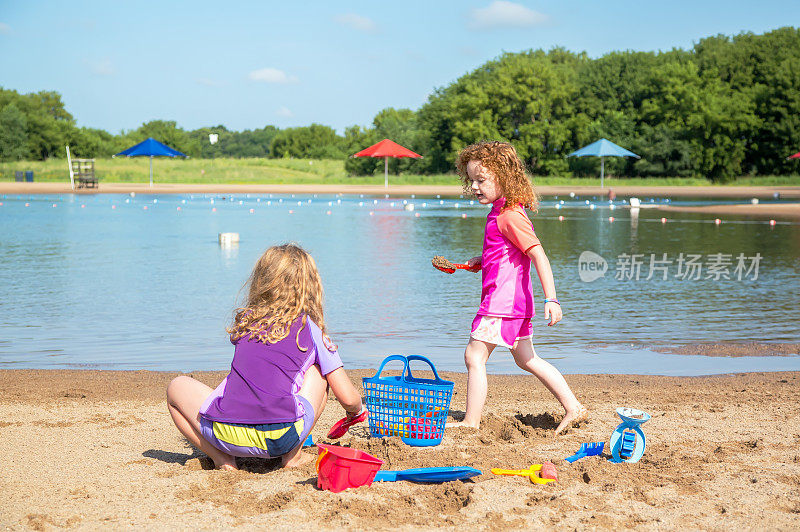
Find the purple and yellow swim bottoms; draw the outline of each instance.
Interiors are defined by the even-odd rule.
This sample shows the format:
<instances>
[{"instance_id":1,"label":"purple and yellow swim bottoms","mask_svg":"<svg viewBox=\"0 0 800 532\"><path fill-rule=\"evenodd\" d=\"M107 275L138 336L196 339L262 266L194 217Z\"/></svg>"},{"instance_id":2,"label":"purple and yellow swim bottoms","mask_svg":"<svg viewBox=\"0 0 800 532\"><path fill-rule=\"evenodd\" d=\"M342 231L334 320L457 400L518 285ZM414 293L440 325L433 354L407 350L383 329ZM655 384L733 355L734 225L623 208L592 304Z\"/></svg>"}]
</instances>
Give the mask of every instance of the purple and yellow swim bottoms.
<instances>
[{"instance_id":1,"label":"purple and yellow swim bottoms","mask_svg":"<svg viewBox=\"0 0 800 532\"><path fill-rule=\"evenodd\" d=\"M304 442L313 427L314 419L314 410L311 404L303 397L298 397L304 408L305 412L304 416L296 421L292 422L269 423L263 424L245 424L211 421L201 416L200 423L202 436L216 448L232 456L247 457L276 458L285 454Z\"/></svg>"}]
</instances>

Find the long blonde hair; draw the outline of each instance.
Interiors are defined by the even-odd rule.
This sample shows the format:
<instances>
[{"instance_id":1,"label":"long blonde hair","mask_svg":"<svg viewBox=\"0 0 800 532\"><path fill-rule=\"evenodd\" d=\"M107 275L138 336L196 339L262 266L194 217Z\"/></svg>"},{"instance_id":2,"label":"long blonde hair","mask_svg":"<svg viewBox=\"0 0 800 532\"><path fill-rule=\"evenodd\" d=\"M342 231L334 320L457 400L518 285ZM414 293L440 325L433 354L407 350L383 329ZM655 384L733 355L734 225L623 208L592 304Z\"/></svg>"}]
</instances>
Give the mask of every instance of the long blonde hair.
<instances>
[{"instance_id":1,"label":"long blonde hair","mask_svg":"<svg viewBox=\"0 0 800 532\"><path fill-rule=\"evenodd\" d=\"M323 311L323 290L319 274L313 259L305 250L294 244L285 244L271 247L259 258L247 282L248 293L246 302L243 307L236 309L231 327L225 330L230 333L231 342L250 334L252 339L267 344L274 343L287 337L292 323L303 313L303 318L296 340L297 345L303 352L309 348L299 345L299 333L306 325L306 317L311 318L326 335Z\"/></svg>"},{"instance_id":2,"label":"long blonde hair","mask_svg":"<svg viewBox=\"0 0 800 532\"><path fill-rule=\"evenodd\" d=\"M520 203L534 212L538 209L539 199L531 180L526 173L514 147L508 143L497 141L483 141L466 147L459 153L456 162L457 172L460 176L465 193L472 194L471 186L473 182L467 173L467 164L472 160L477 160L494 174L506 200L504 209Z\"/></svg>"}]
</instances>

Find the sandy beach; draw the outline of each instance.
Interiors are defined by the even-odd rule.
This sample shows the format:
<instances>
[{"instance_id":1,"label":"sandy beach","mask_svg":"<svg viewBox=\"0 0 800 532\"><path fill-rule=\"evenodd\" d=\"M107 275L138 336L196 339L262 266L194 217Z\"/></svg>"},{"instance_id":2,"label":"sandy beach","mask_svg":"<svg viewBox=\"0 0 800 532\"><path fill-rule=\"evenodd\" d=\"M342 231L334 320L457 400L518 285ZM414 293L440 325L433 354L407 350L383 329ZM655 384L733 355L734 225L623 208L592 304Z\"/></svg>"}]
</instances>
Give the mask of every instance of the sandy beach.
<instances>
[{"instance_id":1,"label":"sandy beach","mask_svg":"<svg viewBox=\"0 0 800 532\"><path fill-rule=\"evenodd\" d=\"M81 189L74 192L84 194L106 193L117 194L134 192L138 194L191 194L216 193L243 194L247 193L350 194L408 196L412 194L427 195L457 196L463 192L457 184L455 176L453 186L408 185L390 185L387 189L380 185L336 185L314 184L268 185L204 184L155 184L151 187L144 183L100 183L98 189ZM776 192L784 199L800 199L800 186L622 186L612 185L611 187L618 197L668 197L703 198L772 199ZM41 182L28 183L22 182L0 182L0 194L60 194L73 193L69 183ZM572 192L579 196L606 195L610 187L588 186L536 186L539 194L547 196L568 194Z\"/></svg>"},{"instance_id":2,"label":"sandy beach","mask_svg":"<svg viewBox=\"0 0 800 532\"><path fill-rule=\"evenodd\" d=\"M275 462L251 459L239 461L241 472L206 471L207 460L186 444L172 424L165 407L164 389L175 373L47 370L4 370L0 372L0 450L5 460L1 477L0 526L7 529L180 529L244 527L266 529L420 529L466 527L473 529L572 528L713 529L762 528L788 530L800 528L800 373L766 373L684 378L619 375L567 376L573 388L591 411L591 422L557 438L550 435L558 418L555 400L532 376L490 376L490 394L481 430L449 429L441 446L426 449L408 447L395 438L371 439L360 426L339 441L380 457L390 469L426 466L473 466L485 473L469 481L432 485L383 483L335 494L317 490L314 465L296 470L277 470ZM647 451L639 464L613 464L598 456L571 463L563 461L584 442L606 441L619 421L613 410L620 405L641 408L654 417L642 427L648 438ZM522 468L550 459L558 468L559 482L541 486L520 477L499 477L488 472L491 467ZM343 411L331 400L313 434L318 441ZM444 374L457 383L451 413L457 419L464 409L465 374ZM192 374L213 387L225 374L221 372ZM354 382L375 371L351 371Z\"/></svg>"}]
</instances>

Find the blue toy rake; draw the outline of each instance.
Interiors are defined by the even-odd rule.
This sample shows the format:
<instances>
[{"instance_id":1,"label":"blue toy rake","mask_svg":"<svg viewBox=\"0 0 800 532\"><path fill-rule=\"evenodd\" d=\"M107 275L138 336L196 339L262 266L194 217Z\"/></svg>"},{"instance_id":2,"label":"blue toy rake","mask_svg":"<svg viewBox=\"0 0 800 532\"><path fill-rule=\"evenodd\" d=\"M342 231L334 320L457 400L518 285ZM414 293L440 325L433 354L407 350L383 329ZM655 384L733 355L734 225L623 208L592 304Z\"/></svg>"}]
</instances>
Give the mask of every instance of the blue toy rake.
<instances>
[{"instance_id":1,"label":"blue toy rake","mask_svg":"<svg viewBox=\"0 0 800 532\"><path fill-rule=\"evenodd\" d=\"M582 443L578 451L573 455L564 459L571 463L588 456L593 456L602 454L604 447L604 442L593 442L589 443Z\"/></svg>"}]
</instances>

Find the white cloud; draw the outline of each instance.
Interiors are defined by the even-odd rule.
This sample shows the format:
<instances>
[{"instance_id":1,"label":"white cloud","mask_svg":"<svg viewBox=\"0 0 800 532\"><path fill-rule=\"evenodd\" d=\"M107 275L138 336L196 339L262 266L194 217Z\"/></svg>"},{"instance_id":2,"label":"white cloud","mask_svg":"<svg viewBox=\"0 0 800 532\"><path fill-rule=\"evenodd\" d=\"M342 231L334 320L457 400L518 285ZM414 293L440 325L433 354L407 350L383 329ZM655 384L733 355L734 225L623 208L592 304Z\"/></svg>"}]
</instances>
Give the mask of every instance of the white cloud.
<instances>
[{"instance_id":1,"label":"white cloud","mask_svg":"<svg viewBox=\"0 0 800 532\"><path fill-rule=\"evenodd\" d=\"M8 24L0 22L0 34L10 34L11 32L11 28Z\"/></svg>"},{"instance_id":2,"label":"white cloud","mask_svg":"<svg viewBox=\"0 0 800 532\"><path fill-rule=\"evenodd\" d=\"M288 118L290 118L294 116L291 110L284 106L281 106L276 112L275 114L281 117Z\"/></svg>"},{"instance_id":3,"label":"white cloud","mask_svg":"<svg viewBox=\"0 0 800 532\"><path fill-rule=\"evenodd\" d=\"M522 28L528 28L543 24L549 21L549 16L530 9L520 4L504 0L496 0L485 8L473 9L470 14L470 27L474 29Z\"/></svg>"},{"instance_id":4,"label":"white cloud","mask_svg":"<svg viewBox=\"0 0 800 532\"><path fill-rule=\"evenodd\" d=\"M295 83L299 80L295 76L287 75L284 71L273 68L263 68L249 72L249 79L254 81L277 84L282 84Z\"/></svg>"},{"instance_id":5,"label":"white cloud","mask_svg":"<svg viewBox=\"0 0 800 532\"><path fill-rule=\"evenodd\" d=\"M100 76L111 76L115 74L115 70L113 65L110 59L103 59L101 60L87 60L86 63L90 71L94 74Z\"/></svg>"},{"instance_id":6,"label":"white cloud","mask_svg":"<svg viewBox=\"0 0 800 532\"><path fill-rule=\"evenodd\" d=\"M355 30L367 33L375 33L377 30L377 26L375 22L369 18L352 13L344 14L335 16L334 20L341 25Z\"/></svg>"}]
</instances>

